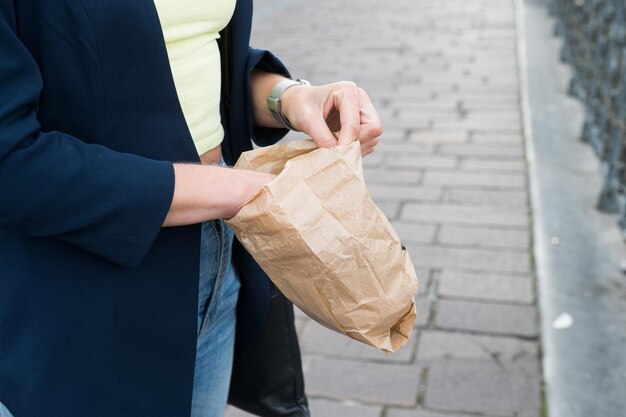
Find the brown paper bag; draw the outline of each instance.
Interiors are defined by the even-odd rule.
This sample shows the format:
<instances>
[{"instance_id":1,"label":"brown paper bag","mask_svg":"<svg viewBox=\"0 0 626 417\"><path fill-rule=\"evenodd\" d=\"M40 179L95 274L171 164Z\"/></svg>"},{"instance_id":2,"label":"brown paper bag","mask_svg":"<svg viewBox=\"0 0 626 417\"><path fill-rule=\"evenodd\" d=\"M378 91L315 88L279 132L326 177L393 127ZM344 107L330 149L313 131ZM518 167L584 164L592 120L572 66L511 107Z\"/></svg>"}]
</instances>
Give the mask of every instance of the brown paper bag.
<instances>
[{"instance_id":1,"label":"brown paper bag","mask_svg":"<svg viewBox=\"0 0 626 417\"><path fill-rule=\"evenodd\" d=\"M266 172L279 175L242 206L238 214L227 222L242 243L285 296L313 319L331 329L388 352L394 352L406 343L411 333L416 315L414 295L418 287L418 281L408 253L402 246L399 238L384 215L373 202L365 187L359 143L320 150L311 140L302 140L268 147L243 153L234 168Z\"/></svg>"}]
</instances>

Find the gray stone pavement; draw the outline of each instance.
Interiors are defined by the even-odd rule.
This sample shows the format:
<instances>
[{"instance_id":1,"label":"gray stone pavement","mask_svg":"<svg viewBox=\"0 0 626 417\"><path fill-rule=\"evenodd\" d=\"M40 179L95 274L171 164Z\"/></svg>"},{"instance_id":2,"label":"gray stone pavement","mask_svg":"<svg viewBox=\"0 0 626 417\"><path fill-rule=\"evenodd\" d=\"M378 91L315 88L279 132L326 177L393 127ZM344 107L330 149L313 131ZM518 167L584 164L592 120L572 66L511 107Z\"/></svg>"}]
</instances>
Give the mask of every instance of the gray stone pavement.
<instances>
[{"instance_id":1,"label":"gray stone pavement","mask_svg":"<svg viewBox=\"0 0 626 417\"><path fill-rule=\"evenodd\" d=\"M518 77L515 7L513 0L340 0L264 0L256 2L257 16L253 29L253 45L270 49L286 63L295 77L308 79L317 84L344 79L355 81L369 92L383 119L384 133L376 152L364 160L367 186L380 208L385 212L408 248L422 285L417 298L418 318L412 339L402 350L389 356L324 328L301 313L296 313L308 393L314 417L340 416L389 417L458 417L481 416L540 417L542 410L542 390L538 335L538 319L530 244L530 217ZM230 408L228 417L248 415Z\"/></svg>"}]
</instances>

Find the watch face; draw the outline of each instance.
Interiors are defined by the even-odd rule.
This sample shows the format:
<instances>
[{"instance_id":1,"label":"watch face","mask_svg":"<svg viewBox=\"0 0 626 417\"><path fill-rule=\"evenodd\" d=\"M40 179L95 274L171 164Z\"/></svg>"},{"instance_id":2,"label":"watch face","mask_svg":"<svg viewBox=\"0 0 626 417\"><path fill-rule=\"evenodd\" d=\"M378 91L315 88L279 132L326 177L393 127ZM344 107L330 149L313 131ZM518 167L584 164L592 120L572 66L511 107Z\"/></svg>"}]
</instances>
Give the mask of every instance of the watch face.
<instances>
[{"instance_id":1,"label":"watch face","mask_svg":"<svg viewBox=\"0 0 626 417\"><path fill-rule=\"evenodd\" d=\"M272 96L268 96L266 99L267 106L269 110L269 111L273 113L277 111L278 104L280 100L281 99Z\"/></svg>"}]
</instances>

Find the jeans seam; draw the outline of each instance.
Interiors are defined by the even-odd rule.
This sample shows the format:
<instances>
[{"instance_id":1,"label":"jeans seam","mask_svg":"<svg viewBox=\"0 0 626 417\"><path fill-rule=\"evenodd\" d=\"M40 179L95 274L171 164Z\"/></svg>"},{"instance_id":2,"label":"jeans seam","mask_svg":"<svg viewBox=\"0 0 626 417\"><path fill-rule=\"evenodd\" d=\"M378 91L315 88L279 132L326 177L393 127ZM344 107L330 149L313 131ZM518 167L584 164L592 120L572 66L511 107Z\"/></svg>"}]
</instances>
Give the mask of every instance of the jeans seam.
<instances>
[{"instance_id":1,"label":"jeans seam","mask_svg":"<svg viewBox=\"0 0 626 417\"><path fill-rule=\"evenodd\" d=\"M215 221L210 221L211 226L214 233L214 236L218 241L217 247L218 253L216 257L218 264L215 270L214 278L208 281L212 283L213 287L209 293L209 295L206 300L204 311L204 313L201 317L201 322L199 327L198 336L203 332L207 324L210 320L212 306L214 302L216 295L217 284L220 276L220 255L222 250L219 242L220 238L220 234L219 230L215 224ZM205 263L209 261L205 259Z\"/></svg>"},{"instance_id":2,"label":"jeans seam","mask_svg":"<svg viewBox=\"0 0 626 417\"><path fill-rule=\"evenodd\" d=\"M223 290L221 288L224 284L224 278L227 272L230 265L230 260L229 241L226 225L219 219L221 232L220 243L219 270L221 273L219 277L219 290ZM219 297L215 303L215 311L219 311L222 306L224 301L224 297ZM216 290L218 287L217 282L216 284Z\"/></svg>"},{"instance_id":3,"label":"jeans seam","mask_svg":"<svg viewBox=\"0 0 626 417\"><path fill-rule=\"evenodd\" d=\"M199 336L204 331L206 327L212 322L216 311L218 311L222 304L222 298L219 294L224 280L224 276L227 271L228 263L223 259L228 255L225 247L228 243L225 238L225 225L220 224L221 220L210 221L218 241L217 247L218 253L216 258L218 263L216 270L215 280L213 282L213 288L207 301L207 307L200 327Z\"/></svg>"}]
</instances>

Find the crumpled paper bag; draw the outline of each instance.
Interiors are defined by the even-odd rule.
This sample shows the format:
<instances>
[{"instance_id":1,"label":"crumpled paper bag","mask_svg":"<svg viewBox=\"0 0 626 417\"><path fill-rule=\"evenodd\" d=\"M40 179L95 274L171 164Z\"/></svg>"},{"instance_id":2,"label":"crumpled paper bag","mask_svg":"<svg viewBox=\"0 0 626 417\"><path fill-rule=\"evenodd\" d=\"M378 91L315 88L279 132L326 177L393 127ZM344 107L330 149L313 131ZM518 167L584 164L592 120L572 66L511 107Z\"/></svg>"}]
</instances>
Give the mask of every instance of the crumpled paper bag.
<instances>
[{"instance_id":1,"label":"crumpled paper bag","mask_svg":"<svg viewBox=\"0 0 626 417\"><path fill-rule=\"evenodd\" d=\"M418 287L418 281L408 253L385 216L374 203L365 188L359 142L332 148L318 148L310 139L262 148L243 153L234 168L265 172L279 175L243 205L236 216L226 221L240 241L283 294L309 316L326 327L387 352L394 352L406 343L411 333L416 315L414 295Z\"/></svg>"}]
</instances>

